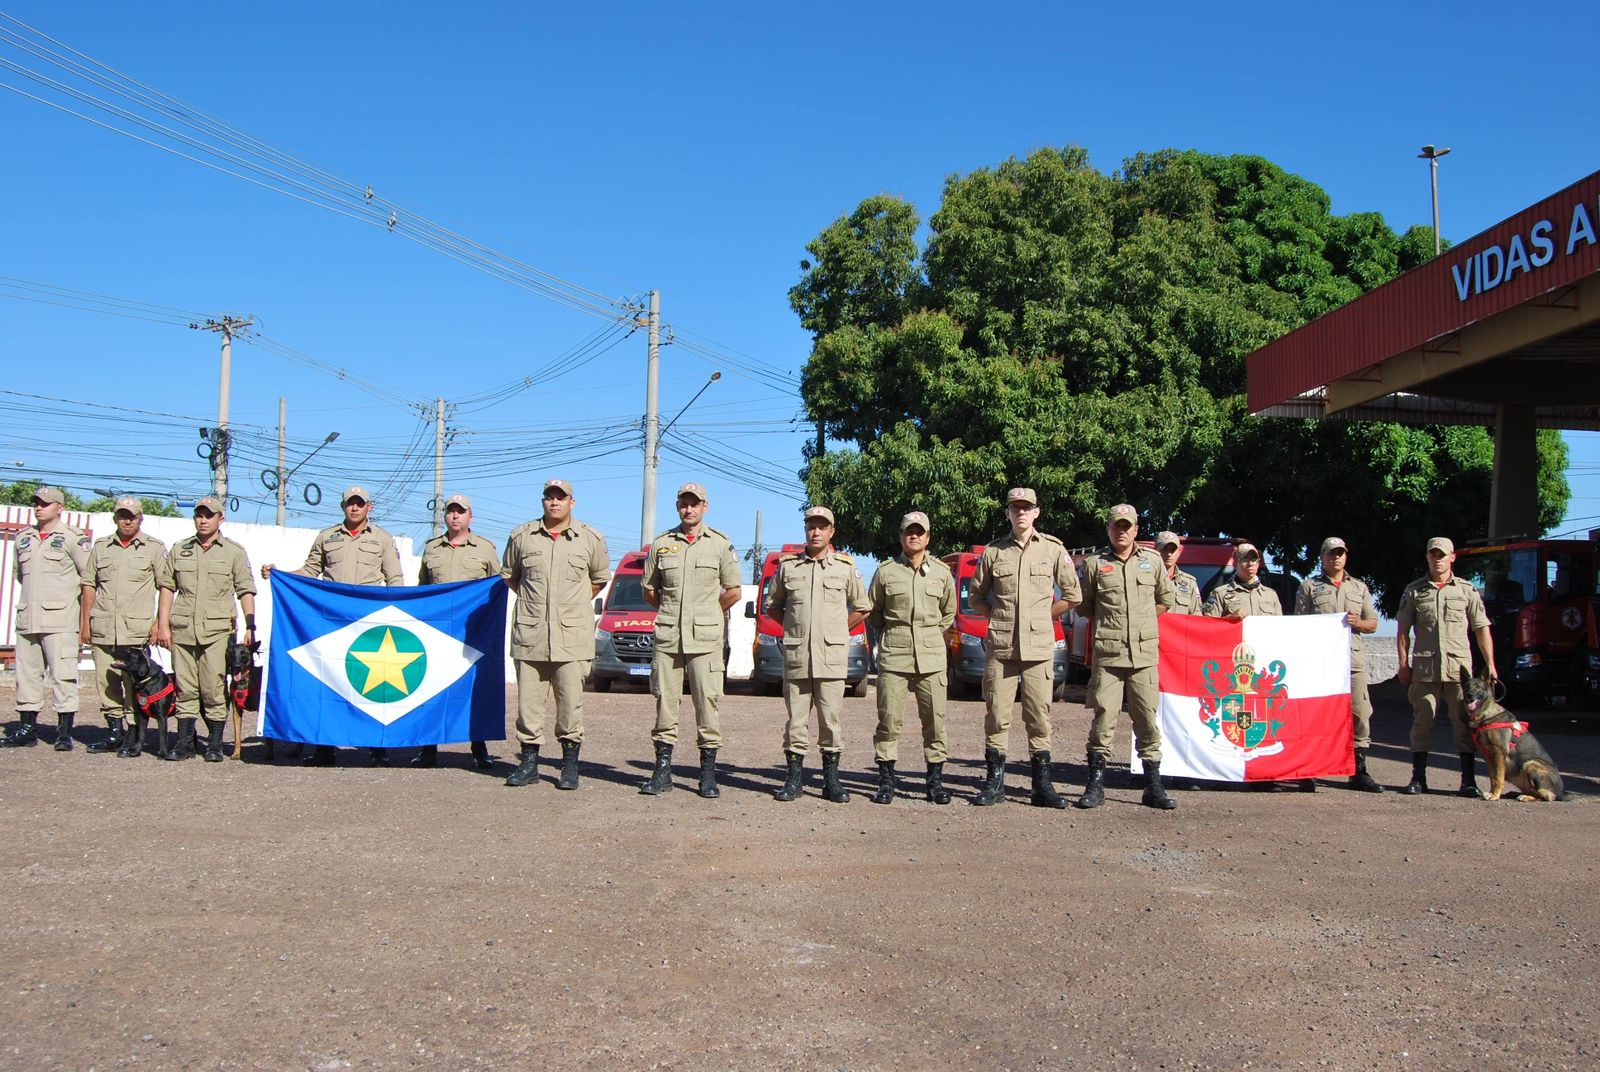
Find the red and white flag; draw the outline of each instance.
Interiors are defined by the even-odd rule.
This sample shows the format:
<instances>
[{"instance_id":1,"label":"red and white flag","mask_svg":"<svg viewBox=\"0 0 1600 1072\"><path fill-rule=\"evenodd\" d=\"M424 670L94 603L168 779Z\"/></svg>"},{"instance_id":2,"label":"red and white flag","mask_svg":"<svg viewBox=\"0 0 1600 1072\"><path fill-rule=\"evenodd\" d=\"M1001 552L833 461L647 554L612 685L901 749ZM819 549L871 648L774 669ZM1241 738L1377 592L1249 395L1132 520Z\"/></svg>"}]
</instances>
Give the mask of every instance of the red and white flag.
<instances>
[{"instance_id":1,"label":"red and white flag","mask_svg":"<svg viewBox=\"0 0 1600 1072\"><path fill-rule=\"evenodd\" d=\"M1247 616L1241 622L1174 613L1160 616L1159 713L1162 736L1162 775L1229 781L1268 781L1352 775L1354 771L1350 693L1350 632L1343 615ZM1133 771L1143 771L1135 756Z\"/></svg>"}]
</instances>

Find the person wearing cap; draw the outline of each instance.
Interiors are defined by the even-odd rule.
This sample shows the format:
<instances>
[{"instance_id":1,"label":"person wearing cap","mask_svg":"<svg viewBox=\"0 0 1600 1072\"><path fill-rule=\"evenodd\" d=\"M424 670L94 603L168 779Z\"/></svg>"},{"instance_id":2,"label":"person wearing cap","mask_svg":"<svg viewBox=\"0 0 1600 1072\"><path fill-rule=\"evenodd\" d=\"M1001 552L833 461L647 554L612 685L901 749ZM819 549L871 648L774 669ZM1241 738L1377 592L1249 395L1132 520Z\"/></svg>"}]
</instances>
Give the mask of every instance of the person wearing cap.
<instances>
[{"instance_id":1,"label":"person wearing cap","mask_svg":"<svg viewBox=\"0 0 1600 1072\"><path fill-rule=\"evenodd\" d=\"M864 583L852 557L836 551L830 546L836 530L832 510L812 505L804 514L805 542L802 550L782 556L767 594L766 613L783 624L783 694L788 715L783 738L786 766L785 783L772 795L781 802L797 799L803 785L803 759L809 747L809 717L814 708L818 721L818 744L824 771L823 797L833 803L846 803L850 796L837 779L842 748L841 715L847 669L850 633L871 610Z\"/></svg>"},{"instance_id":2,"label":"person wearing cap","mask_svg":"<svg viewBox=\"0 0 1600 1072\"><path fill-rule=\"evenodd\" d=\"M1351 677L1350 686L1355 772L1347 782L1350 787L1362 792L1383 793L1383 788L1368 773L1366 763L1370 742L1370 724L1372 709L1368 688L1362 634L1373 634L1380 624L1366 583L1347 573L1348 547L1340 537L1327 537L1320 547L1321 573L1302 582L1296 595L1295 614L1342 613L1351 632Z\"/></svg>"},{"instance_id":3,"label":"person wearing cap","mask_svg":"<svg viewBox=\"0 0 1600 1072\"><path fill-rule=\"evenodd\" d=\"M1261 556L1259 550L1250 542L1240 542L1235 547L1233 554L1234 574L1227 583L1219 585L1213 590L1202 611L1205 616L1239 620L1251 614L1264 615L1282 615L1282 604L1276 592L1260 580Z\"/></svg>"},{"instance_id":4,"label":"person wearing cap","mask_svg":"<svg viewBox=\"0 0 1600 1072\"><path fill-rule=\"evenodd\" d=\"M1413 796L1427 791L1426 775L1435 719L1441 702L1446 705L1461 770L1460 796L1482 798L1475 779L1475 744L1463 717L1462 675L1472 673L1469 633L1475 638L1490 681L1497 679L1493 640L1486 611L1476 587L1452 574L1455 550L1451 539L1435 536L1426 543L1427 575L1409 584L1402 594L1397 615L1398 678L1407 688L1414 715L1410 738L1413 763L1412 778L1401 792Z\"/></svg>"},{"instance_id":5,"label":"person wearing cap","mask_svg":"<svg viewBox=\"0 0 1600 1072\"><path fill-rule=\"evenodd\" d=\"M502 559L501 577L517 596L509 646L516 670L519 711L515 729L520 746L519 765L505 781L508 786L536 785L548 698L553 692L556 709L555 731L564 755L557 788L573 791L579 787L578 761L583 737L583 683L595 656L593 598L611 578L609 554L603 534L571 516L575 500L570 482L552 478L544 483L542 518L522 524L510 534Z\"/></svg>"},{"instance_id":6,"label":"person wearing cap","mask_svg":"<svg viewBox=\"0 0 1600 1072\"><path fill-rule=\"evenodd\" d=\"M1177 567L1182 553L1182 540L1175 532L1163 531L1157 534L1155 544L1174 591L1174 604L1169 610L1174 613L1196 615L1202 612L1202 604L1199 581L1193 576Z\"/></svg>"},{"instance_id":7,"label":"person wearing cap","mask_svg":"<svg viewBox=\"0 0 1600 1072\"><path fill-rule=\"evenodd\" d=\"M205 760L222 762L222 735L229 704L226 687L226 649L234 637L236 599L245 619L244 644L255 643L255 586L247 553L241 545L220 534L225 511L220 498L208 494L196 500L193 515L195 534L172 545L157 572L158 606L154 642L171 650L177 697L178 737L165 759L186 760L195 754L196 719L204 718L208 734Z\"/></svg>"},{"instance_id":8,"label":"person wearing cap","mask_svg":"<svg viewBox=\"0 0 1600 1072\"><path fill-rule=\"evenodd\" d=\"M1160 777L1161 737L1158 709L1159 616L1174 608L1176 591L1162 556L1137 545L1138 523L1136 507L1124 502L1111 507L1107 515L1108 551L1085 559L1081 616L1093 622L1093 667L1087 690L1087 705L1094 713L1085 751L1089 772L1085 789L1075 806L1089 810L1104 803L1104 773L1110 758L1113 735L1125 704L1132 720L1136 752L1145 770L1146 782L1141 803L1159 810L1172 810L1177 804L1166 793Z\"/></svg>"},{"instance_id":9,"label":"person wearing cap","mask_svg":"<svg viewBox=\"0 0 1600 1072\"><path fill-rule=\"evenodd\" d=\"M470 498L463 494L454 494L447 499L444 511L444 533L429 540L423 547L417 585L453 583L495 576L500 571L500 555L494 543L471 531L472 509ZM486 771L492 769L493 763L485 741L473 740L470 745L474 769ZM434 768L437 763L437 745L424 745L409 765L419 768Z\"/></svg>"},{"instance_id":10,"label":"person wearing cap","mask_svg":"<svg viewBox=\"0 0 1600 1072\"><path fill-rule=\"evenodd\" d=\"M1082 600L1080 583L1069 552L1059 540L1034 528L1040 513L1037 497L1031 488L1012 488L1006 496L1006 514L1012 531L985 547L975 567L970 590L973 613L989 619L983 689L986 705L985 783L971 803L980 806L994 805L1004 798L1004 773L1013 707L1019 691L1032 769L1032 805L1062 809L1067 805L1054 788L1051 766L1051 725L1049 716L1057 622Z\"/></svg>"},{"instance_id":11,"label":"person wearing cap","mask_svg":"<svg viewBox=\"0 0 1600 1072\"><path fill-rule=\"evenodd\" d=\"M928 553L930 523L926 514L917 510L903 516L900 525L901 554L879 566L868 588L869 621L878 639L877 672L878 727L873 740L880 781L872 802L886 805L893 800L900 728L907 695L915 696L922 732L926 770L925 796L928 801L944 806L952 798L943 785L942 774L947 755L946 716L948 658L944 632L953 625L956 608L956 587L950 569Z\"/></svg>"},{"instance_id":12,"label":"person wearing cap","mask_svg":"<svg viewBox=\"0 0 1600 1072\"><path fill-rule=\"evenodd\" d=\"M81 623L81 601L93 583L89 572L91 543L86 534L62 521L65 494L58 488L42 485L33 493L34 524L18 532L13 546L14 575L20 587L15 616L16 707L20 725L0 740L3 747L31 747L37 743L37 721L45 699L45 687L48 682L58 725L54 748L58 751L71 750L73 725L78 705L78 666Z\"/></svg>"},{"instance_id":13,"label":"person wearing cap","mask_svg":"<svg viewBox=\"0 0 1600 1072\"><path fill-rule=\"evenodd\" d=\"M405 584L397 548L391 534L369 521L373 499L362 485L346 488L340 500L344 518L342 522L324 529L315 537L303 565L294 572L300 575L345 584L399 587ZM306 762L307 766L335 766L336 750L333 745L318 744ZM374 766L390 766L387 748L369 748L370 763ZM275 567L270 563L261 567L261 576L266 579Z\"/></svg>"},{"instance_id":14,"label":"person wearing cap","mask_svg":"<svg viewBox=\"0 0 1600 1072\"><path fill-rule=\"evenodd\" d=\"M651 688L656 700L656 719L651 736L655 757L651 776L639 792L652 796L671 789L671 758L677 739L681 698L687 676L695 710L700 760L699 794L706 799L720 796L715 777L715 762L721 739L718 707L723 693L727 609L738 601L741 585L738 561L728 536L703 524L709 504L705 486L691 481L679 487L675 501L680 525L657 536L651 544L642 574L642 596L657 611L652 659Z\"/></svg>"},{"instance_id":15,"label":"person wearing cap","mask_svg":"<svg viewBox=\"0 0 1600 1072\"><path fill-rule=\"evenodd\" d=\"M135 719L135 689L119 666L113 649L120 647L144 647L154 640L157 597L156 578L167 549L163 542L142 532L143 511L140 499L127 495L115 501L113 517L116 532L94 541L90 555L89 576L92 587L85 587L82 607L80 641L91 645L100 691L101 711L110 732L107 737L86 747L92 753L126 750L129 757L140 755L143 742L127 739L125 725L137 736L139 723Z\"/></svg>"}]
</instances>

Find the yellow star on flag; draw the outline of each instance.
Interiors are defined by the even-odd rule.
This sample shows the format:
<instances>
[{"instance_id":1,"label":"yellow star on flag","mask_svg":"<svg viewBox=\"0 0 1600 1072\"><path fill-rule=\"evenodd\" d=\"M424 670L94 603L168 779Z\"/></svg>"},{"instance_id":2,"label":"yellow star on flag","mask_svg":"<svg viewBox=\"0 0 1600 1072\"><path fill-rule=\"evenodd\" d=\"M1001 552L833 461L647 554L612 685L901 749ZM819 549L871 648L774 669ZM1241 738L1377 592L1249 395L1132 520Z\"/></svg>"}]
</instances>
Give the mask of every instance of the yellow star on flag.
<instances>
[{"instance_id":1,"label":"yellow star on flag","mask_svg":"<svg viewBox=\"0 0 1600 1072\"><path fill-rule=\"evenodd\" d=\"M367 680L362 690L363 695L369 694L383 684L390 684L403 696L409 694L410 690L405 682L404 671L411 663L423 656L423 652L400 652L394 642L392 631L386 629L378 650L369 652L351 651L350 655L365 665L368 670Z\"/></svg>"}]
</instances>

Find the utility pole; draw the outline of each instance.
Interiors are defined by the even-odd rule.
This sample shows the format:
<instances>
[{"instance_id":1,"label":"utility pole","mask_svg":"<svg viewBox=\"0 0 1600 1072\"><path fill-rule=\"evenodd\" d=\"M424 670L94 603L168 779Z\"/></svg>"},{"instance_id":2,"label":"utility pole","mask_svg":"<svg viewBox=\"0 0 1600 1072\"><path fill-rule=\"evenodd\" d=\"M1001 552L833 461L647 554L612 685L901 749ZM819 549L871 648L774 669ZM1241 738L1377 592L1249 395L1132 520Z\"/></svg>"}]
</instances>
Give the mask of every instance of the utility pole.
<instances>
[{"instance_id":1,"label":"utility pole","mask_svg":"<svg viewBox=\"0 0 1600 1072\"><path fill-rule=\"evenodd\" d=\"M751 549L752 565L752 584L759 584L761 580L762 565L764 557L761 539L762 515L759 509L756 514L753 545Z\"/></svg>"},{"instance_id":2,"label":"utility pole","mask_svg":"<svg viewBox=\"0 0 1600 1072\"><path fill-rule=\"evenodd\" d=\"M1421 147L1418 157L1429 161L1430 167L1432 206L1432 221L1436 258L1441 251L1438 204L1438 187L1437 178L1439 158L1452 152L1449 147L1436 148L1432 143Z\"/></svg>"},{"instance_id":3,"label":"utility pole","mask_svg":"<svg viewBox=\"0 0 1600 1072\"><path fill-rule=\"evenodd\" d=\"M253 317L239 318L225 315L221 320L209 319L200 324L190 324L191 328L216 332L221 336L221 348L218 417L213 443L214 493L226 508L228 493L228 457L229 451L228 418L231 366L231 345L234 335L254 325Z\"/></svg>"},{"instance_id":4,"label":"utility pole","mask_svg":"<svg viewBox=\"0 0 1600 1072\"><path fill-rule=\"evenodd\" d=\"M659 415L658 409L660 296L658 290L652 289L649 293L647 328L648 332L646 403L644 422L644 465L640 547L648 545L654 533L657 489L657 462Z\"/></svg>"},{"instance_id":5,"label":"utility pole","mask_svg":"<svg viewBox=\"0 0 1600 1072\"><path fill-rule=\"evenodd\" d=\"M285 525L287 480L286 463L286 401L284 397L278 399L279 414L277 452L276 526L281 528Z\"/></svg>"},{"instance_id":6,"label":"utility pole","mask_svg":"<svg viewBox=\"0 0 1600 1072\"><path fill-rule=\"evenodd\" d=\"M436 422L433 527L433 536L437 538L443 531L444 509L444 489L445 403L443 398L436 398Z\"/></svg>"}]
</instances>

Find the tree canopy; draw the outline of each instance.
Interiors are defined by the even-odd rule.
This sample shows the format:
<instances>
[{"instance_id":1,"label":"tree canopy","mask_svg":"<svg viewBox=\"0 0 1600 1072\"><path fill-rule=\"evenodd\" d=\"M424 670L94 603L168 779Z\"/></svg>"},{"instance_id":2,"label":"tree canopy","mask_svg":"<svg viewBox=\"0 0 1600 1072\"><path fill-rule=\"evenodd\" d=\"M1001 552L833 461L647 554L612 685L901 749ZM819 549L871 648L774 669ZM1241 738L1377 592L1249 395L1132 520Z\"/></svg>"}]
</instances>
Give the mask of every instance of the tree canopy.
<instances>
[{"instance_id":1,"label":"tree canopy","mask_svg":"<svg viewBox=\"0 0 1600 1072\"><path fill-rule=\"evenodd\" d=\"M38 481L19 481L8 484L0 484L0 504L15 505L30 505L35 493L43 484ZM112 513L115 506L115 497L101 495L89 501L63 488L64 507L68 510L96 513ZM179 516L179 511L171 504L163 500L145 497L141 499L144 514L150 516Z\"/></svg>"},{"instance_id":2,"label":"tree canopy","mask_svg":"<svg viewBox=\"0 0 1600 1072\"><path fill-rule=\"evenodd\" d=\"M1353 571L1370 578L1391 608L1404 584L1422 573L1426 538L1441 533L1461 540L1485 533L1493 447L1487 429L1250 417L1244 402L1246 354L1431 257L1432 233L1420 225L1398 235L1375 212L1334 216L1325 190L1261 158L1169 150L1134 156L1112 175L1096 171L1081 148L1046 149L948 180L924 238L916 208L898 197L871 196L812 240L789 301L815 340L801 383L808 414L840 448L809 454L802 474L811 499L835 509L839 545L884 557L897 547L897 518L913 507L928 512L940 551L986 542L1005 528L1001 502L1007 487L1029 485L1039 494L1043 528L1079 545L1103 544L1105 510L1121 500L1138 505L1145 535L1167 527L1193 536L1245 536L1297 572L1312 567L1321 538L1334 533L1350 541ZM1556 432L1540 432L1540 523L1553 526L1566 511L1565 447Z\"/></svg>"}]
</instances>

